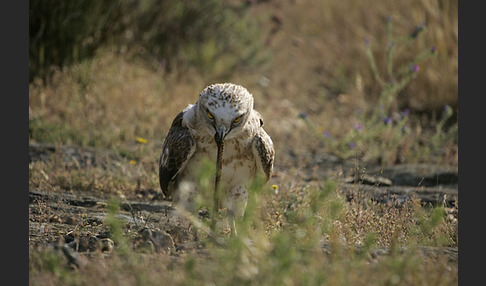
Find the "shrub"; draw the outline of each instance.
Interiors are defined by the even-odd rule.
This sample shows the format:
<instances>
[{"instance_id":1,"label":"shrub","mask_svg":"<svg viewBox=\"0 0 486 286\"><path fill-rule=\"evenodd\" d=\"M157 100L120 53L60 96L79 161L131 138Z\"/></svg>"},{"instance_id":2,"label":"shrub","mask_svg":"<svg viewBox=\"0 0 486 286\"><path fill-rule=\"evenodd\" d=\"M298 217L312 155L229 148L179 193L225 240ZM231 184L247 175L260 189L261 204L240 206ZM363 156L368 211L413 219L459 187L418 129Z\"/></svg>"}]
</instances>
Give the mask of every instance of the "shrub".
<instances>
[{"instance_id":1,"label":"shrub","mask_svg":"<svg viewBox=\"0 0 486 286\"><path fill-rule=\"evenodd\" d=\"M51 66L60 66L69 65L90 57L101 47L109 46L118 52L128 51L143 57L155 66L170 70L180 70L193 65L205 72L227 73L242 63L247 63L255 58L260 44L257 22L247 16L245 5L229 5L220 0L198 1L179 1L175 0L163 1L100 1L84 0L82 1L32 1L29 7L29 37L30 41L29 58L29 73L31 81L37 76L49 79Z\"/></svg>"}]
</instances>

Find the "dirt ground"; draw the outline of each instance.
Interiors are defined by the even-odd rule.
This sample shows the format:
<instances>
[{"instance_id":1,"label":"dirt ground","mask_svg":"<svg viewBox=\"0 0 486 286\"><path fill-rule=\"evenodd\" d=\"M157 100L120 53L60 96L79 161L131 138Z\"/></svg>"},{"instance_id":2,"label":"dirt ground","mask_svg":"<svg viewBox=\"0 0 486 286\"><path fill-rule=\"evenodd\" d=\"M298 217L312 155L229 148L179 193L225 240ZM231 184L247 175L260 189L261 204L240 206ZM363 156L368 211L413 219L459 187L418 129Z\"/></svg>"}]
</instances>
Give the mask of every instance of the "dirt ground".
<instances>
[{"instance_id":1,"label":"dirt ground","mask_svg":"<svg viewBox=\"0 0 486 286\"><path fill-rule=\"evenodd\" d=\"M110 215L123 222L124 230L133 237L134 248L157 250L173 254L200 247L196 242L195 231L190 222L176 213L170 201L159 197L159 189L144 189L137 191L136 195L119 200L119 208L114 215L109 212L111 202L109 197L98 196L88 191L71 191L65 192L29 189L29 245L31 249L42 247L62 247L68 257L75 257L74 252L90 252L98 249L109 253L115 245L108 227ZM323 156L308 163L301 179L310 183L315 180L338 173L342 178L339 189L351 199L356 186L372 195L376 200L381 202L405 200L413 195L417 196L426 204L442 204L451 207L456 203L458 197L457 180L457 168L444 166L424 165L401 165L388 168L378 167L374 168L368 167L367 175L352 176L353 162L344 162L331 156ZM109 168L108 164L116 164L119 158L110 152L74 146L56 146L45 144L30 144L30 162L48 160L54 154L62 157L62 161L67 163L75 161L78 166L97 165ZM276 166L275 177L271 180L278 180L289 175L283 166ZM457 259L457 248L448 251ZM199 219L206 219L206 213L200 212Z\"/></svg>"}]
</instances>

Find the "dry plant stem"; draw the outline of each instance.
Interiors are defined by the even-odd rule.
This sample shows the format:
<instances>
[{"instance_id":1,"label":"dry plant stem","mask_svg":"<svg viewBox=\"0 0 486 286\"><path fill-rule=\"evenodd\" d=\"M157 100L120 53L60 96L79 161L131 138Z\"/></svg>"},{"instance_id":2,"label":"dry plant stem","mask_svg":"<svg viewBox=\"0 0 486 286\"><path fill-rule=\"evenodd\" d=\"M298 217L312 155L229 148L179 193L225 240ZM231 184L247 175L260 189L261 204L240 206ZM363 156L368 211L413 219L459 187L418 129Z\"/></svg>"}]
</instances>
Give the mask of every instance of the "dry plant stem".
<instances>
[{"instance_id":1,"label":"dry plant stem","mask_svg":"<svg viewBox=\"0 0 486 286\"><path fill-rule=\"evenodd\" d=\"M214 214L215 215L218 213L220 204L220 192L219 187L221 178L222 164L222 157L224 149L224 140L221 140L218 133L215 134L215 139L218 149L217 153L216 168L215 182L214 193L214 204L213 208Z\"/></svg>"}]
</instances>

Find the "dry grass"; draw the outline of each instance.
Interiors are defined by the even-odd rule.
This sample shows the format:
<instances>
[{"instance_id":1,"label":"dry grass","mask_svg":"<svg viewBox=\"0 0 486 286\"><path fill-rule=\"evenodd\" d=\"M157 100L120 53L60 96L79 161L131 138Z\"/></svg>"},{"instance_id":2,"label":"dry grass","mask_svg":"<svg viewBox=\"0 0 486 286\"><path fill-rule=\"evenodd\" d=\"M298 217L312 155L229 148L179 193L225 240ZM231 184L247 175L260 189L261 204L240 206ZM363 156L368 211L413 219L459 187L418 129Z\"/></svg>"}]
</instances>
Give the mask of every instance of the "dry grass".
<instances>
[{"instance_id":1,"label":"dry grass","mask_svg":"<svg viewBox=\"0 0 486 286\"><path fill-rule=\"evenodd\" d=\"M107 222L118 244L113 252L108 255L95 251L85 256L85 263L74 271L66 267L65 257L49 249L31 249L29 257L30 280L32 285L95 284L102 282L106 285L157 285L163 282L177 285L200 284L233 285L237 284L262 285L334 285L338 284L377 285L397 284L402 285L453 285L457 284L457 263L450 262L448 257L439 253L434 256L422 253L421 246L448 246L457 247L457 221L447 220L442 207L430 211L422 208L417 201L411 200L398 208L393 204L383 205L362 199L348 203L331 180L321 184L311 185L301 182L294 188L281 187L276 193L269 187L252 191L248 215L237 225L239 236L235 238L226 238L226 247L221 247L202 237L205 246L203 251L189 251L168 255L161 252L143 252L124 246L131 242L131 234L115 221ZM374 257L373 252L384 248L391 251L387 254ZM281 182L285 185L292 182Z\"/></svg>"},{"instance_id":2,"label":"dry grass","mask_svg":"<svg viewBox=\"0 0 486 286\"><path fill-rule=\"evenodd\" d=\"M36 140L118 148L130 148L136 135L148 139L150 143L163 140L172 119L180 109L197 100L198 93L208 84L220 81L232 81L246 86L256 97L255 104L266 120L266 126L280 151L286 147L284 142L295 142L293 149L302 146L302 153L318 144L318 138L310 137L306 126L296 117L304 110L320 132L327 131L336 138L343 138L359 121L358 112L372 112L378 99L381 88L374 78L365 51L365 38L369 40L380 70L385 70L386 18L392 17L395 37L409 35L420 22L426 25L427 31L405 50L396 54L396 65L405 64L422 50L437 46L437 56L421 64L419 73L397 97L395 104L398 113L408 108L415 119L411 128L419 137L439 119L445 103L457 109L457 6L449 2L440 7L438 1L415 1L411 3L376 4L372 1L359 3L365 7L380 7L372 10L357 8L355 1L342 1L338 3L314 1L298 1L283 5L271 2L256 6L249 11L261 18L265 14L269 19L264 31L268 30L266 51L271 55L269 62L258 68L252 67L234 71L231 77L206 74L191 69L169 73L140 60L133 60L133 52L117 53L104 48L93 58L71 68L56 71L50 85L37 81L30 86L29 109L31 140ZM424 138L411 138L406 141L407 146ZM411 160L418 161L423 159L411 154ZM419 117L425 110L427 117Z\"/></svg>"}]
</instances>

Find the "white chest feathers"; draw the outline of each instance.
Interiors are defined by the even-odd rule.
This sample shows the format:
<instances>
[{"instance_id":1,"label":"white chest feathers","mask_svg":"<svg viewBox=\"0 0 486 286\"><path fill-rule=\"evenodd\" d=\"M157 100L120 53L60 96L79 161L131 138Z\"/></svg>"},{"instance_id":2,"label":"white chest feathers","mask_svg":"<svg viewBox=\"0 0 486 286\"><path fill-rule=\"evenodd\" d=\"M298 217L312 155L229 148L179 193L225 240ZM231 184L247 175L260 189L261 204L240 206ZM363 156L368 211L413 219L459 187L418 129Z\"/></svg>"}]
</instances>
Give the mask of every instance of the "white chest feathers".
<instances>
[{"instance_id":1,"label":"white chest feathers","mask_svg":"<svg viewBox=\"0 0 486 286\"><path fill-rule=\"evenodd\" d=\"M237 186L249 184L256 175L257 167L255 159L251 149L252 138L244 139L235 138L224 142L224 148L222 158L221 185L225 189L229 189ZM191 180L199 180L193 175L202 173L200 168L204 168L204 164L214 164L214 169L217 155L217 148L216 144L212 138L207 137L205 138L197 138L196 141L198 142L194 154L187 164L185 171L181 175Z\"/></svg>"}]
</instances>

